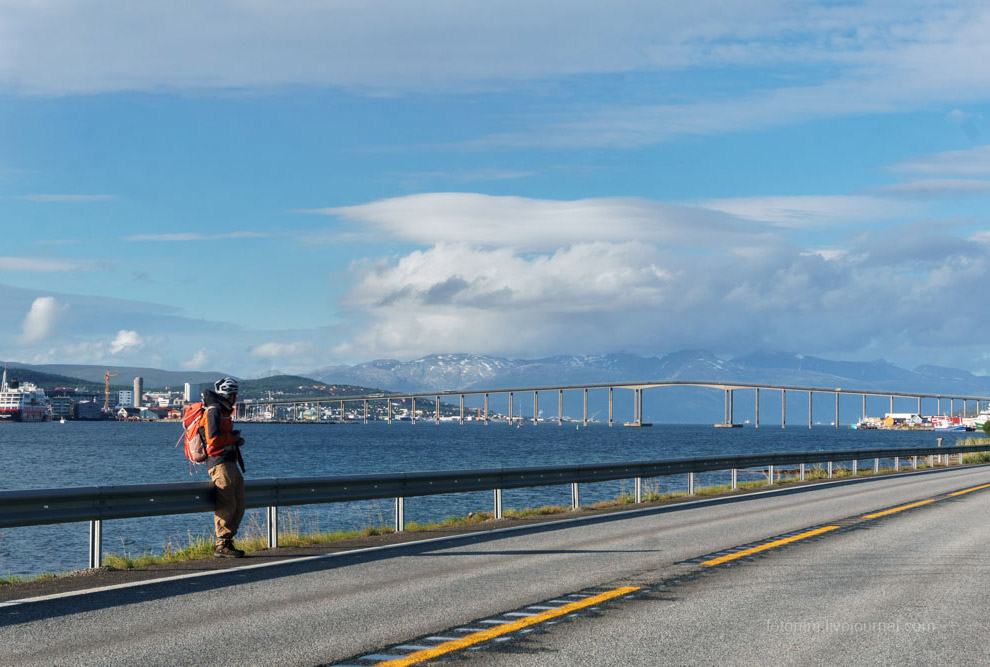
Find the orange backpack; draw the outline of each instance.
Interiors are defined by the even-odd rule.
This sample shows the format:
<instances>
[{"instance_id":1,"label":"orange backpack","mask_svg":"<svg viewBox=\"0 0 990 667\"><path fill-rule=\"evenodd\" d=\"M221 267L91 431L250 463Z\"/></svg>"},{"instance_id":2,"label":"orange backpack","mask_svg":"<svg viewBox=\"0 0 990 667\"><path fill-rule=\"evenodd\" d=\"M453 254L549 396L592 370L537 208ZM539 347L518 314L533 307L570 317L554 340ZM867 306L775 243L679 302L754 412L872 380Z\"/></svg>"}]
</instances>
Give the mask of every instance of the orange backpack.
<instances>
[{"instance_id":1,"label":"orange backpack","mask_svg":"<svg viewBox=\"0 0 990 667\"><path fill-rule=\"evenodd\" d=\"M200 429L205 415L204 402L187 403L184 407L182 420L184 431L176 445L185 440L185 454L189 461L197 464L205 462L207 458L207 445L204 435Z\"/></svg>"}]
</instances>

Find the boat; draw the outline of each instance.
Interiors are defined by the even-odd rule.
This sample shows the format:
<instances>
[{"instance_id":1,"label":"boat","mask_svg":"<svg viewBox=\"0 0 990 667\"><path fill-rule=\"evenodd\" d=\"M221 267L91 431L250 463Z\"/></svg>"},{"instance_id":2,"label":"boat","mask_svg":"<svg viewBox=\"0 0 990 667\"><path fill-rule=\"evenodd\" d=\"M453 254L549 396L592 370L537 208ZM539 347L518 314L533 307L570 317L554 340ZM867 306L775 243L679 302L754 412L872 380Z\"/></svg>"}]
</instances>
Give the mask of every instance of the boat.
<instances>
[{"instance_id":1,"label":"boat","mask_svg":"<svg viewBox=\"0 0 990 667\"><path fill-rule=\"evenodd\" d=\"M742 428L744 424L736 423L715 423L714 426L716 428Z\"/></svg>"},{"instance_id":2,"label":"boat","mask_svg":"<svg viewBox=\"0 0 990 667\"><path fill-rule=\"evenodd\" d=\"M37 422L50 421L52 417L52 411L50 401L46 396L44 390L28 382L21 383L15 379L8 380L6 367L4 369L0 385L0 422Z\"/></svg>"},{"instance_id":3,"label":"boat","mask_svg":"<svg viewBox=\"0 0 990 667\"><path fill-rule=\"evenodd\" d=\"M960 417L956 417L941 415L936 415L931 418L931 421L934 431L965 431L968 429Z\"/></svg>"}]
</instances>

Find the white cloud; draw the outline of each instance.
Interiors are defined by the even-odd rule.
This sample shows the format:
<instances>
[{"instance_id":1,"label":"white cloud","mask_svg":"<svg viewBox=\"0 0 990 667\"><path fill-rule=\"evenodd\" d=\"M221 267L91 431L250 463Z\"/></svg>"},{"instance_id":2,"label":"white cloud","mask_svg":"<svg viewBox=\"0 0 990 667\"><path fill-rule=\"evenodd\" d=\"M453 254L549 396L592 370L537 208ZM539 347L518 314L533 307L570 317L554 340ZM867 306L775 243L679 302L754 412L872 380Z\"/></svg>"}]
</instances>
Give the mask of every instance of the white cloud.
<instances>
[{"instance_id":1,"label":"white cloud","mask_svg":"<svg viewBox=\"0 0 990 667\"><path fill-rule=\"evenodd\" d=\"M217 234L207 234L195 232L181 233L145 234L128 236L123 240L134 242L177 242L242 239L268 238L270 234L255 232L240 231Z\"/></svg>"},{"instance_id":2,"label":"white cloud","mask_svg":"<svg viewBox=\"0 0 990 667\"><path fill-rule=\"evenodd\" d=\"M100 194L29 194L20 196L19 198L34 202L47 203L93 203L109 201L117 199L116 195Z\"/></svg>"},{"instance_id":3,"label":"white cloud","mask_svg":"<svg viewBox=\"0 0 990 667\"><path fill-rule=\"evenodd\" d=\"M23 257L0 257L0 271L6 271L18 273L25 272L79 272L92 270L94 266L92 262L77 260L56 259Z\"/></svg>"},{"instance_id":4,"label":"white cloud","mask_svg":"<svg viewBox=\"0 0 990 667\"><path fill-rule=\"evenodd\" d=\"M210 355L205 348L200 348L191 359L181 362L180 365L184 368L192 370L201 369L210 361Z\"/></svg>"},{"instance_id":5,"label":"white cloud","mask_svg":"<svg viewBox=\"0 0 990 667\"><path fill-rule=\"evenodd\" d=\"M872 188L872 192L882 195L899 196L936 197L942 196L953 197L970 195L974 196L990 194L990 180L964 179L926 179L921 180Z\"/></svg>"},{"instance_id":6,"label":"white cloud","mask_svg":"<svg viewBox=\"0 0 990 667\"><path fill-rule=\"evenodd\" d=\"M990 145L984 145L965 150L948 151L919 157L892 165L890 169L896 172L936 176L978 177L983 176L990 176Z\"/></svg>"},{"instance_id":7,"label":"white cloud","mask_svg":"<svg viewBox=\"0 0 990 667\"><path fill-rule=\"evenodd\" d=\"M250 3L241 1L102 4L41 1L4 5L0 12L0 88L21 93L65 94L131 90L266 88L294 85L339 86L378 92L438 90L468 93L584 74L679 72L788 66L789 86L743 90L716 103L691 100L673 105L657 91L654 103L631 109L608 109L551 119L530 119L533 129L489 137L482 143L516 145L643 145L685 135L718 133L848 114L929 110L934 99L941 105L984 101L990 69L990 9L984 3L869 0L855 3L727 2L658 3L651 0L625 0L618 6L593 0L573 0L565 13L551 0L511 0L497 4L470 3L452 11L447 0L367 3Z\"/></svg>"},{"instance_id":8,"label":"white cloud","mask_svg":"<svg viewBox=\"0 0 990 667\"><path fill-rule=\"evenodd\" d=\"M771 223L788 228L818 227L833 224L859 224L872 221L894 219L914 212L914 208L903 203L877 197L849 195L830 196L773 196L717 199L698 202L699 206L749 219Z\"/></svg>"},{"instance_id":9,"label":"white cloud","mask_svg":"<svg viewBox=\"0 0 990 667\"><path fill-rule=\"evenodd\" d=\"M970 238L973 242L982 243L980 244L990 245L990 230L981 230L971 235Z\"/></svg>"},{"instance_id":10,"label":"white cloud","mask_svg":"<svg viewBox=\"0 0 990 667\"><path fill-rule=\"evenodd\" d=\"M441 244L387 261L354 265L355 282L345 304L364 317L364 324L348 343L337 348L338 354L411 358L428 351L449 350L531 357L566 352L596 353L620 350L651 353L699 347L730 355L764 347L798 349L814 354L850 354L869 349L887 350L888 357L908 346L934 352L941 346L980 347L979 332L990 326L990 312L966 306L972 295L954 292L951 285L987 283L990 273L983 248L955 235L954 227L925 223L865 234L830 248L806 250L785 245L749 247L742 251L719 247L710 254L682 253L636 242L575 244L551 253L520 253L507 249L483 249L462 244ZM926 314L939 309L953 313L951 326Z\"/></svg>"},{"instance_id":11,"label":"white cloud","mask_svg":"<svg viewBox=\"0 0 990 667\"><path fill-rule=\"evenodd\" d=\"M142 348L145 342L143 338L135 331L131 330L120 330L110 345L110 354L117 355L126 351L130 351Z\"/></svg>"},{"instance_id":12,"label":"white cloud","mask_svg":"<svg viewBox=\"0 0 990 667\"><path fill-rule=\"evenodd\" d=\"M307 212L338 216L348 222L369 227L396 240L430 245L438 240L487 247L509 247L525 250L548 251L573 243L601 241L619 243L630 240L639 240L670 247L706 248L715 234L723 244L762 244L772 241L768 233L760 226L717 212L694 207L629 198L588 199L569 201L546 200L509 196L494 196L472 193L430 193L388 199L361 205L313 210Z\"/></svg>"},{"instance_id":13,"label":"white cloud","mask_svg":"<svg viewBox=\"0 0 990 667\"><path fill-rule=\"evenodd\" d=\"M311 344L304 342L292 342L288 343L268 342L250 349L250 354L255 357L267 358L288 357L295 357L313 354L314 349Z\"/></svg>"},{"instance_id":14,"label":"white cloud","mask_svg":"<svg viewBox=\"0 0 990 667\"><path fill-rule=\"evenodd\" d=\"M47 296L36 298L33 302L23 322L21 335L18 341L22 344L31 344L36 343L48 337L60 315L65 311L66 306L59 303L54 297Z\"/></svg>"},{"instance_id":15,"label":"white cloud","mask_svg":"<svg viewBox=\"0 0 990 667\"><path fill-rule=\"evenodd\" d=\"M770 53L782 51L788 56L821 58L832 36L847 36L866 19L892 26L916 20L921 9L904 2L904 9L883 14L824 8L795 12L784 3L729 3L707 0L676 6L642 0L627 0L620 9L590 0L573 0L564 13L557 2L512 0L494 5L475 3L452 10L445 0L425 0L414 5L398 0L375 3L250 3L228 0L212 4L181 0L165 6L126 3L110 5L42 1L5 5L0 16L0 40L6 56L0 61L0 80L7 88L34 93L84 93L123 90L254 87L306 84L398 89L462 88L495 82L542 79L548 76L688 67L699 64L763 63ZM860 44L848 44L841 52L854 52ZM780 36L789 37L788 46L775 44Z\"/></svg>"}]
</instances>

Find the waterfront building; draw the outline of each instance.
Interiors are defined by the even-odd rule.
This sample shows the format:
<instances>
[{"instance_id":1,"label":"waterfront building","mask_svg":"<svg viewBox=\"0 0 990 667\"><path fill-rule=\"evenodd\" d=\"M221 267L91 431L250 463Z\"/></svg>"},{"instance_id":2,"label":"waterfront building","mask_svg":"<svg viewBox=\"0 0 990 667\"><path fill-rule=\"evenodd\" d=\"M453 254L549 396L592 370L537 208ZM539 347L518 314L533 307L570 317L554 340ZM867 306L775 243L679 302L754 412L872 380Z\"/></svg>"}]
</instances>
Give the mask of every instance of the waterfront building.
<instances>
[{"instance_id":1,"label":"waterfront building","mask_svg":"<svg viewBox=\"0 0 990 667\"><path fill-rule=\"evenodd\" d=\"M134 393L130 390L121 390L117 392L117 406L122 407L134 407Z\"/></svg>"}]
</instances>

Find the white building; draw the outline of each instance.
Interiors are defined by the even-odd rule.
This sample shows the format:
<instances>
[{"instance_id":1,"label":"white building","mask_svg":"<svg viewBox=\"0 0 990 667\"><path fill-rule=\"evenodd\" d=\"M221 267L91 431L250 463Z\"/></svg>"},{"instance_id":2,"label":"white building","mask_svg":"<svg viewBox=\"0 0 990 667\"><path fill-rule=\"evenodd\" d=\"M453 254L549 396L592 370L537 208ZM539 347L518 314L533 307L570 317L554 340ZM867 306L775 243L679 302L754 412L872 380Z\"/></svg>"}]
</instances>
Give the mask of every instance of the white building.
<instances>
[{"instance_id":1,"label":"white building","mask_svg":"<svg viewBox=\"0 0 990 667\"><path fill-rule=\"evenodd\" d=\"M202 385L198 383L185 383L183 398L185 402L197 402L201 400L202 389Z\"/></svg>"},{"instance_id":2,"label":"white building","mask_svg":"<svg viewBox=\"0 0 990 667\"><path fill-rule=\"evenodd\" d=\"M121 390L117 392L118 394L118 398L117 407L134 407L134 392L131 390Z\"/></svg>"}]
</instances>

